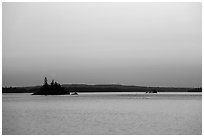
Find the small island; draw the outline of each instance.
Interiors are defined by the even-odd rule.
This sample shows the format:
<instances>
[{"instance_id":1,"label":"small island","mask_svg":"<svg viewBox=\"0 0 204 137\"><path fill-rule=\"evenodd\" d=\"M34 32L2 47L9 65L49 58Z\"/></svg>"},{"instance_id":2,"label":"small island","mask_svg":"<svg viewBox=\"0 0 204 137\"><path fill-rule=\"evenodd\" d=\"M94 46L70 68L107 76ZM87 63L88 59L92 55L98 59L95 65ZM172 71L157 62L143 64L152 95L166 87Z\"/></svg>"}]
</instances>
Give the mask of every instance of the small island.
<instances>
[{"instance_id":1,"label":"small island","mask_svg":"<svg viewBox=\"0 0 204 137\"><path fill-rule=\"evenodd\" d=\"M49 86L49 84L48 84L46 76L44 80L44 84L41 88L40 86L40 89L32 94L33 95L70 95L70 92L65 88L60 85L60 84L53 80L52 81Z\"/></svg>"}]
</instances>

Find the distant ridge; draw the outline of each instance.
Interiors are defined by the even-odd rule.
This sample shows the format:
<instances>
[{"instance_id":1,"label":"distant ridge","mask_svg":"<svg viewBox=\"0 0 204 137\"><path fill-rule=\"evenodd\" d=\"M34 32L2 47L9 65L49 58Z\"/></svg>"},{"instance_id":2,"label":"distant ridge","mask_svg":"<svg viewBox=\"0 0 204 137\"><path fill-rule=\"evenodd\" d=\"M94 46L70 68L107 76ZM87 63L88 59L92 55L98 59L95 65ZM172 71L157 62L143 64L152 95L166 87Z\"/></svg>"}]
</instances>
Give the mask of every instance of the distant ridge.
<instances>
[{"instance_id":1,"label":"distant ridge","mask_svg":"<svg viewBox=\"0 0 204 137\"><path fill-rule=\"evenodd\" d=\"M152 90L156 90L159 92L202 92L202 88L188 88L170 87L153 87L137 86L129 85L111 84L105 84L101 85L99 84L95 85L81 84L63 84L62 87L67 88L65 89L71 92L144 92ZM2 93L32 93L37 92L40 88L42 86L33 86L29 87L11 87L7 88L3 87L2 89Z\"/></svg>"}]
</instances>

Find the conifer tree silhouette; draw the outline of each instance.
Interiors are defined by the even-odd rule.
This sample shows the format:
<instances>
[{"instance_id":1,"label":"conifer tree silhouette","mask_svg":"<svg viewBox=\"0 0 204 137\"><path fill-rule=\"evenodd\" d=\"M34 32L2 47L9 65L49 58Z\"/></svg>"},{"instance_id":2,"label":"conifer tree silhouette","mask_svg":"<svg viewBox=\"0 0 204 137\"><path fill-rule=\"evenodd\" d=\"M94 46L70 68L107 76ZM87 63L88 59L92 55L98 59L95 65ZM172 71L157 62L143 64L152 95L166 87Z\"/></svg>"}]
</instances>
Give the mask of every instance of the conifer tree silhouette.
<instances>
[{"instance_id":1,"label":"conifer tree silhouette","mask_svg":"<svg viewBox=\"0 0 204 137\"><path fill-rule=\"evenodd\" d=\"M44 85L48 85L46 76L44 80Z\"/></svg>"}]
</instances>

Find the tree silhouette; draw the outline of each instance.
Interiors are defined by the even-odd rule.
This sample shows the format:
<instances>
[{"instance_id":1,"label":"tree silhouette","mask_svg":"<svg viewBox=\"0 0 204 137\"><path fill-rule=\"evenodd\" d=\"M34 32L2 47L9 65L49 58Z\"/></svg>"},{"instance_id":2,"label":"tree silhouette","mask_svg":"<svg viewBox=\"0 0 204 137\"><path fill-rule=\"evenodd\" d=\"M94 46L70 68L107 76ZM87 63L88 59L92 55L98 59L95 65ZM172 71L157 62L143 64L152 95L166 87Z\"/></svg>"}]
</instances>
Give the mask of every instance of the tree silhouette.
<instances>
[{"instance_id":1,"label":"tree silhouette","mask_svg":"<svg viewBox=\"0 0 204 137\"><path fill-rule=\"evenodd\" d=\"M50 85L53 86L54 86L54 81L53 79Z\"/></svg>"},{"instance_id":2,"label":"tree silhouette","mask_svg":"<svg viewBox=\"0 0 204 137\"><path fill-rule=\"evenodd\" d=\"M48 85L46 76L44 80L44 85Z\"/></svg>"}]
</instances>

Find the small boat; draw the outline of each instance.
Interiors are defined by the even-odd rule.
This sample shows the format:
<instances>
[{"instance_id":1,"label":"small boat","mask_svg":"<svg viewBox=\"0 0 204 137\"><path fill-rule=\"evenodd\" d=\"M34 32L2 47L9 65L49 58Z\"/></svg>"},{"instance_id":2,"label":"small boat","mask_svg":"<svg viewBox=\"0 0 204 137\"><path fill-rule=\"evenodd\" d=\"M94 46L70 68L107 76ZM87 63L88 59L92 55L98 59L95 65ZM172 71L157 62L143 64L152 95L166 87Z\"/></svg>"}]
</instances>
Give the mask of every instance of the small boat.
<instances>
[{"instance_id":1,"label":"small boat","mask_svg":"<svg viewBox=\"0 0 204 137\"><path fill-rule=\"evenodd\" d=\"M70 95L79 95L77 94L79 93L75 92Z\"/></svg>"}]
</instances>

